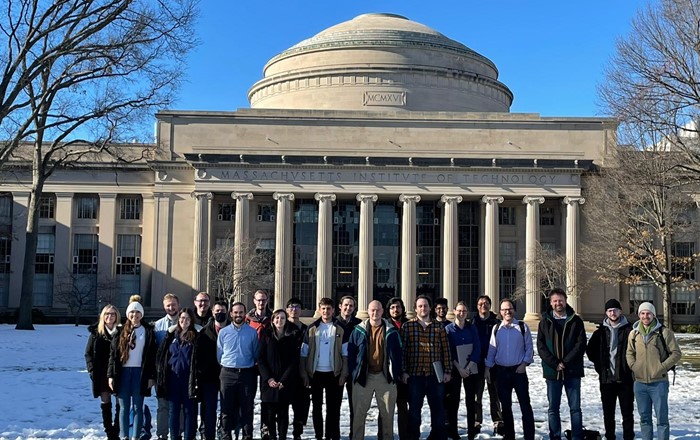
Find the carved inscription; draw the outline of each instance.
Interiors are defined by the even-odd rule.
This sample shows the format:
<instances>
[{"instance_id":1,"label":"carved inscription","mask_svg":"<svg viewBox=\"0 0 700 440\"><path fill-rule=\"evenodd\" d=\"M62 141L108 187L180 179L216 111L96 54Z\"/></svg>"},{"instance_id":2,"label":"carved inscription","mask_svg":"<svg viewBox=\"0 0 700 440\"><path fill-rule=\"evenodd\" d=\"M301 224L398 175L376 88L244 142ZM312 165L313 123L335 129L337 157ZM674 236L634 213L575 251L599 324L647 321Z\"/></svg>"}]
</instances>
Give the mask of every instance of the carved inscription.
<instances>
[{"instance_id":1,"label":"carved inscription","mask_svg":"<svg viewBox=\"0 0 700 440\"><path fill-rule=\"evenodd\" d=\"M366 106L406 106L406 92L397 92L375 91L365 91L363 97L363 105Z\"/></svg>"}]
</instances>

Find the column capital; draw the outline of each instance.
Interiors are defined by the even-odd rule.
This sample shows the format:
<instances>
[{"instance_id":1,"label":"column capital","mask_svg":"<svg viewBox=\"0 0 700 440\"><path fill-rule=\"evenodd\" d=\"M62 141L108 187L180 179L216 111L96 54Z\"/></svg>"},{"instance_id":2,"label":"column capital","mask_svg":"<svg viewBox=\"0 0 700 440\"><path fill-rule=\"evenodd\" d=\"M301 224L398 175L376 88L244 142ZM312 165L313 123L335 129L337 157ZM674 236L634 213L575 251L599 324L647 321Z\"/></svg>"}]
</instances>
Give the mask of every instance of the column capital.
<instances>
[{"instance_id":1,"label":"column capital","mask_svg":"<svg viewBox=\"0 0 700 440\"><path fill-rule=\"evenodd\" d=\"M485 204L498 204L503 203L504 199L504 197L500 196L489 196L485 195L481 198L481 202Z\"/></svg>"},{"instance_id":2,"label":"column capital","mask_svg":"<svg viewBox=\"0 0 700 440\"><path fill-rule=\"evenodd\" d=\"M402 194L399 197L399 201L403 203L416 203L420 202L421 198L420 195Z\"/></svg>"},{"instance_id":3,"label":"column capital","mask_svg":"<svg viewBox=\"0 0 700 440\"><path fill-rule=\"evenodd\" d=\"M356 199L359 202L370 202L374 203L378 201L378 196L375 194L357 194Z\"/></svg>"},{"instance_id":4,"label":"column capital","mask_svg":"<svg viewBox=\"0 0 700 440\"><path fill-rule=\"evenodd\" d=\"M253 194L249 192L245 193L232 192L231 194L231 198L238 201L243 199L252 200L253 198Z\"/></svg>"},{"instance_id":5,"label":"column capital","mask_svg":"<svg viewBox=\"0 0 700 440\"><path fill-rule=\"evenodd\" d=\"M281 193L275 192L273 195L273 199L277 201L281 200L286 201L290 201L290 202L295 200L295 195L292 193ZM252 193L250 198L252 199Z\"/></svg>"},{"instance_id":6,"label":"column capital","mask_svg":"<svg viewBox=\"0 0 700 440\"><path fill-rule=\"evenodd\" d=\"M445 204L452 203L458 204L462 202L463 201L463 197L459 195L445 195L441 196L440 201Z\"/></svg>"},{"instance_id":7,"label":"column capital","mask_svg":"<svg viewBox=\"0 0 700 440\"><path fill-rule=\"evenodd\" d=\"M335 202L336 200L336 195L332 193L317 193L313 196L315 200L320 202L329 200L331 202Z\"/></svg>"},{"instance_id":8,"label":"column capital","mask_svg":"<svg viewBox=\"0 0 700 440\"><path fill-rule=\"evenodd\" d=\"M542 204L545 202L545 198L541 196L525 196L522 200L523 205L524 204Z\"/></svg>"},{"instance_id":9,"label":"column capital","mask_svg":"<svg viewBox=\"0 0 700 440\"><path fill-rule=\"evenodd\" d=\"M203 198L207 200L212 200L214 195L210 192L206 192L194 191L191 194L191 198L196 199L201 199Z\"/></svg>"},{"instance_id":10,"label":"column capital","mask_svg":"<svg viewBox=\"0 0 700 440\"><path fill-rule=\"evenodd\" d=\"M582 205L585 203L585 198L581 197L575 197L567 196L563 198L562 203L562 204L569 205L573 205L577 204Z\"/></svg>"}]
</instances>

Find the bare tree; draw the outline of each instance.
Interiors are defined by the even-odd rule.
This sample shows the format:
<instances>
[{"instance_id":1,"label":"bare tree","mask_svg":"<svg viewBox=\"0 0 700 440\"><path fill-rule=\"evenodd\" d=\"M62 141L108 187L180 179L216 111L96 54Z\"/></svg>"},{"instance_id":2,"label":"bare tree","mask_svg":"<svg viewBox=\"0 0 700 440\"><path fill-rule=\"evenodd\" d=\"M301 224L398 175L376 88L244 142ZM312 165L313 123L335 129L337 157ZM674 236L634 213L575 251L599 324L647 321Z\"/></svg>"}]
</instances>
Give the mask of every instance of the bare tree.
<instances>
[{"instance_id":1,"label":"bare tree","mask_svg":"<svg viewBox=\"0 0 700 440\"><path fill-rule=\"evenodd\" d=\"M66 268L59 277L54 289L57 299L61 302L65 304L75 319L75 325L78 326L83 313L88 311L92 311L102 303L111 303L116 287L116 281L109 277L100 276L96 274L82 274L76 273L70 268Z\"/></svg>"},{"instance_id":2,"label":"bare tree","mask_svg":"<svg viewBox=\"0 0 700 440\"><path fill-rule=\"evenodd\" d=\"M17 177L31 182L26 233L26 247L23 271L18 329L33 329L31 316L34 263L37 240L37 211L45 183L56 169L91 163L134 161L153 153L145 146L133 145L126 148L121 142L147 139L154 110L170 104L181 80L185 58L196 42L193 34L196 0L73 0L53 1L8 0L0 17L0 30L6 39L0 56L4 76L0 86L0 137L5 139L0 145L0 164L31 168L31 176Z\"/></svg>"},{"instance_id":3,"label":"bare tree","mask_svg":"<svg viewBox=\"0 0 700 440\"><path fill-rule=\"evenodd\" d=\"M662 292L664 317L667 326L672 326L672 292L679 285L687 285L693 270L696 254L692 245L683 250L681 245L694 241L697 233L697 220L694 215L695 207L690 195L698 186L678 165L679 154L651 149L641 150L620 148L614 154L614 162L602 170L598 176L591 177L585 190L587 202L587 221L594 222L587 228L591 234L591 241L583 246L584 261L601 281L634 285L645 282L654 284Z\"/></svg>"},{"instance_id":4,"label":"bare tree","mask_svg":"<svg viewBox=\"0 0 700 440\"><path fill-rule=\"evenodd\" d=\"M271 292L274 287L274 250L260 248L261 240L251 240L241 245L241 253L246 256L239 267L234 265L234 259L237 249L234 245L234 238L230 233L221 242L222 244L211 251L208 261L211 288L215 291L224 296L230 301L240 301L245 303L247 298L260 288Z\"/></svg>"}]
</instances>

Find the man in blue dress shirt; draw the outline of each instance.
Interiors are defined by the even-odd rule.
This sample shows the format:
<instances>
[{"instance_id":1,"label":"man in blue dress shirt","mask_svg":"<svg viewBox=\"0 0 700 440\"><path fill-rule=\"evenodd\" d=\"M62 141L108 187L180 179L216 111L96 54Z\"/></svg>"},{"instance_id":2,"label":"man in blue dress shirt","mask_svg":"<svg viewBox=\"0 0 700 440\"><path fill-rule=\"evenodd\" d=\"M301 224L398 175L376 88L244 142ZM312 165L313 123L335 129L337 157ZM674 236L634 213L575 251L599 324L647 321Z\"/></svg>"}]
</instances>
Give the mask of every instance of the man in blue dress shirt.
<instances>
[{"instance_id":1,"label":"man in blue dress shirt","mask_svg":"<svg viewBox=\"0 0 700 440\"><path fill-rule=\"evenodd\" d=\"M535 429L533 412L529 395L529 384L526 369L533 361L533 343L529 327L524 323L514 318L514 303L509 299L503 299L500 303L500 313L503 319L500 325L495 326L491 336L487 357L485 362L486 370L485 375L488 381L495 380L498 396L501 403L503 422L503 440L515 440L513 412L512 408L512 391L515 390L520 406L522 414L524 440L534 440Z\"/></svg>"},{"instance_id":2,"label":"man in blue dress shirt","mask_svg":"<svg viewBox=\"0 0 700 440\"><path fill-rule=\"evenodd\" d=\"M246 306L240 302L235 302L231 307L230 313L232 324L223 328L219 333L217 341L217 357L222 368L220 376L222 403L221 402L222 422L225 431L224 440L230 440L232 430L239 425L243 427L243 440L251 440L253 429L254 399L256 392L256 372L254 368L258 350L258 336L256 331L245 322Z\"/></svg>"}]
</instances>

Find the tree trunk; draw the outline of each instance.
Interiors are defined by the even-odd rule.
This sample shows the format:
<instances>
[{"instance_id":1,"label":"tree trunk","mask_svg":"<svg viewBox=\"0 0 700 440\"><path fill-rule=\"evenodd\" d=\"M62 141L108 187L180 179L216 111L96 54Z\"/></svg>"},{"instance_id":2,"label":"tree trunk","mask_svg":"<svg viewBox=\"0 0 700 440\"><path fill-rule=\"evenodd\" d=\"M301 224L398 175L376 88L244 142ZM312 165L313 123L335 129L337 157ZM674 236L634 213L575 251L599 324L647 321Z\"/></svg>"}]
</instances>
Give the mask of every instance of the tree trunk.
<instances>
[{"instance_id":1,"label":"tree trunk","mask_svg":"<svg viewBox=\"0 0 700 440\"><path fill-rule=\"evenodd\" d=\"M36 186L31 190L27 215L26 235L26 239L24 261L22 275L22 282L20 302L18 321L16 327L17 330L34 330L32 320L33 292L36 252L38 236L38 206L43 188L43 183L38 187Z\"/></svg>"},{"instance_id":2,"label":"tree trunk","mask_svg":"<svg viewBox=\"0 0 700 440\"><path fill-rule=\"evenodd\" d=\"M665 285L663 296L663 305L664 321L664 325L670 329L672 329L673 322L672 307L672 286L669 280Z\"/></svg>"}]
</instances>

